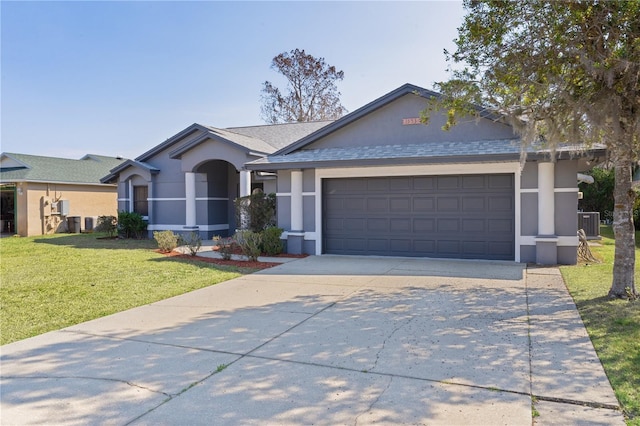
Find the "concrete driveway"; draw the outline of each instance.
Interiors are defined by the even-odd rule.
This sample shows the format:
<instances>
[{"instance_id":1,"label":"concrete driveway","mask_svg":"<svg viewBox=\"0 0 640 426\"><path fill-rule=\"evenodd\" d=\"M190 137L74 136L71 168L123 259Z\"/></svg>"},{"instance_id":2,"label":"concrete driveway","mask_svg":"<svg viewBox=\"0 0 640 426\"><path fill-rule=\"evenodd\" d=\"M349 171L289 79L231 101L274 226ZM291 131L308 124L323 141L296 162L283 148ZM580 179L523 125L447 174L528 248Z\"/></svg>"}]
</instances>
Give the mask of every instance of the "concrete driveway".
<instances>
[{"instance_id":1,"label":"concrete driveway","mask_svg":"<svg viewBox=\"0 0 640 426\"><path fill-rule=\"evenodd\" d=\"M507 262L457 261L393 258L323 256L306 258L177 297L1 347L1 424L182 424L328 424L510 424L625 424L619 406L557 268L526 269L524 265Z\"/></svg>"}]
</instances>

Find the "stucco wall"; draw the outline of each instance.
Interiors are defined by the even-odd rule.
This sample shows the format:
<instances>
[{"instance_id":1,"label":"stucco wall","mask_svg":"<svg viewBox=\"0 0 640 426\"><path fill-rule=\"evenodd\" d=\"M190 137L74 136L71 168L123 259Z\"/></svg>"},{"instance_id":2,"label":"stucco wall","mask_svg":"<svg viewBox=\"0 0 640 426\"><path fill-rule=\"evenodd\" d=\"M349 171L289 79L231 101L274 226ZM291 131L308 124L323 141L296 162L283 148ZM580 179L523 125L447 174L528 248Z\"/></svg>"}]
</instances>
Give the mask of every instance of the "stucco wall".
<instances>
[{"instance_id":1,"label":"stucco wall","mask_svg":"<svg viewBox=\"0 0 640 426\"><path fill-rule=\"evenodd\" d=\"M62 184L30 183L23 183L19 186L23 192L17 191L17 232L23 236L43 235L45 229L41 204L42 197L59 198L69 200L69 216L81 216L81 227L84 231L84 217L95 217L103 215L117 215L117 191L115 186L109 185L84 185ZM66 219L53 215L51 222L59 232L66 231Z\"/></svg>"},{"instance_id":2,"label":"stucco wall","mask_svg":"<svg viewBox=\"0 0 640 426\"><path fill-rule=\"evenodd\" d=\"M443 131L442 127L445 122L445 115L435 113L428 125L419 124L403 125L403 119L420 117L420 111L426 107L426 100L415 95L409 94L394 102L375 111L305 148L311 149L348 146L368 146L394 144L476 140L507 139L516 137L509 126L489 120L462 119L449 131Z\"/></svg>"}]
</instances>

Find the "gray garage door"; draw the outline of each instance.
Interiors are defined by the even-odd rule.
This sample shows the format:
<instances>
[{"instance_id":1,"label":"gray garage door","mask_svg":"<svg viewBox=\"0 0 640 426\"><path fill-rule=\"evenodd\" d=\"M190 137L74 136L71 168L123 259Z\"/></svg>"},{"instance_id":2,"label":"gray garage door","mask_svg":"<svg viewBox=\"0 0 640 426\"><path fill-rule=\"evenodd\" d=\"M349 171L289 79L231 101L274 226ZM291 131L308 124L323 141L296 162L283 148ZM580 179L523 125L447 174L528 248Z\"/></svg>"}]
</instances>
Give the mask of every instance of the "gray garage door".
<instances>
[{"instance_id":1,"label":"gray garage door","mask_svg":"<svg viewBox=\"0 0 640 426\"><path fill-rule=\"evenodd\" d=\"M423 176L374 178L323 179L323 252L330 254L371 255L514 260L514 174L491 174L487 175Z\"/></svg>"}]
</instances>

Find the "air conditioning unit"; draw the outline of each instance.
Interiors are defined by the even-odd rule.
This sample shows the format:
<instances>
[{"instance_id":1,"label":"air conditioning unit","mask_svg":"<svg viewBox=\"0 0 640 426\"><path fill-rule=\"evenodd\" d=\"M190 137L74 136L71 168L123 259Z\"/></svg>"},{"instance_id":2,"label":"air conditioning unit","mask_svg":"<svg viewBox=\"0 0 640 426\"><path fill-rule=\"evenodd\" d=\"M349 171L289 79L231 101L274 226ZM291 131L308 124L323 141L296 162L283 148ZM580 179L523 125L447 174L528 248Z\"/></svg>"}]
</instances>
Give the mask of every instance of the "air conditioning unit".
<instances>
[{"instance_id":1,"label":"air conditioning unit","mask_svg":"<svg viewBox=\"0 0 640 426\"><path fill-rule=\"evenodd\" d=\"M600 239L599 229L600 225L600 212L578 212L578 229L583 229L588 239Z\"/></svg>"}]
</instances>

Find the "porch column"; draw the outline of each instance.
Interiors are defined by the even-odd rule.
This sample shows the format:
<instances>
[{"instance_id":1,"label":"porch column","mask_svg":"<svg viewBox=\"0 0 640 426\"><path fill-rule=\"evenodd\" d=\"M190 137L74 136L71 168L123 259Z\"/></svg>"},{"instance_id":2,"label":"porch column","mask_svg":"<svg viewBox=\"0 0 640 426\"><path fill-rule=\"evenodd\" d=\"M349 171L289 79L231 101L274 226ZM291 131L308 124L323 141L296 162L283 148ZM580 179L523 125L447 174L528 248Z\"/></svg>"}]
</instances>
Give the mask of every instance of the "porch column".
<instances>
[{"instance_id":1,"label":"porch column","mask_svg":"<svg viewBox=\"0 0 640 426\"><path fill-rule=\"evenodd\" d=\"M129 178L128 183L128 200L129 198L128 207L128 212L131 213L134 211L134 193L133 180Z\"/></svg>"},{"instance_id":2,"label":"porch column","mask_svg":"<svg viewBox=\"0 0 640 426\"><path fill-rule=\"evenodd\" d=\"M251 171L247 170L241 170L240 173L240 197L242 197L247 196L251 194Z\"/></svg>"},{"instance_id":3,"label":"porch column","mask_svg":"<svg viewBox=\"0 0 640 426\"><path fill-rule=\"evenodd\" d=\"M148 196L147 194L148 199L147 203L148 207L148 223L150 224L154 223L153 209L154 205L153 198L154 198L153 183L152 181L148 181L147 188L148 186Z\"/></svg>"},{"instance_id":4,"label":"porch column","mask_svg":"<svg viewBox=\"0 0 640 426\"><path fill-rule=\"evenodd\" d=\"M303 198L302 194L303 184L303 174L301 170L295 170L291 172L291 229L288 234L287 248L289 253L295 254L299 254L303 253L303 242L304 238L303 221Z\"/></svg>"},{"instance_id":5,"label":"porch column","mask_svg":"<svg viewBox=\"0 0 640 426\"><path fill-rule=\"evenodd\" d=\"M549 265L557 264L557 243L558 239L555 233L555 194L554 190L555 172L555 163L551 162L540 162L538 165L538 235L536 238L536 261L538 264Z\"/></svg>"},{"instance_id":6,"label":"porch column","mask_svg":"<svg viewBox=\"0 0 640 426\"><path fill-rule=\"evenodd\" d=\"M195 178L196 174L192 172L185 172L185 195L186 203L185 205L186 229L197 229L196 220L196 180Z\"/></svg>"}]
</instances>

